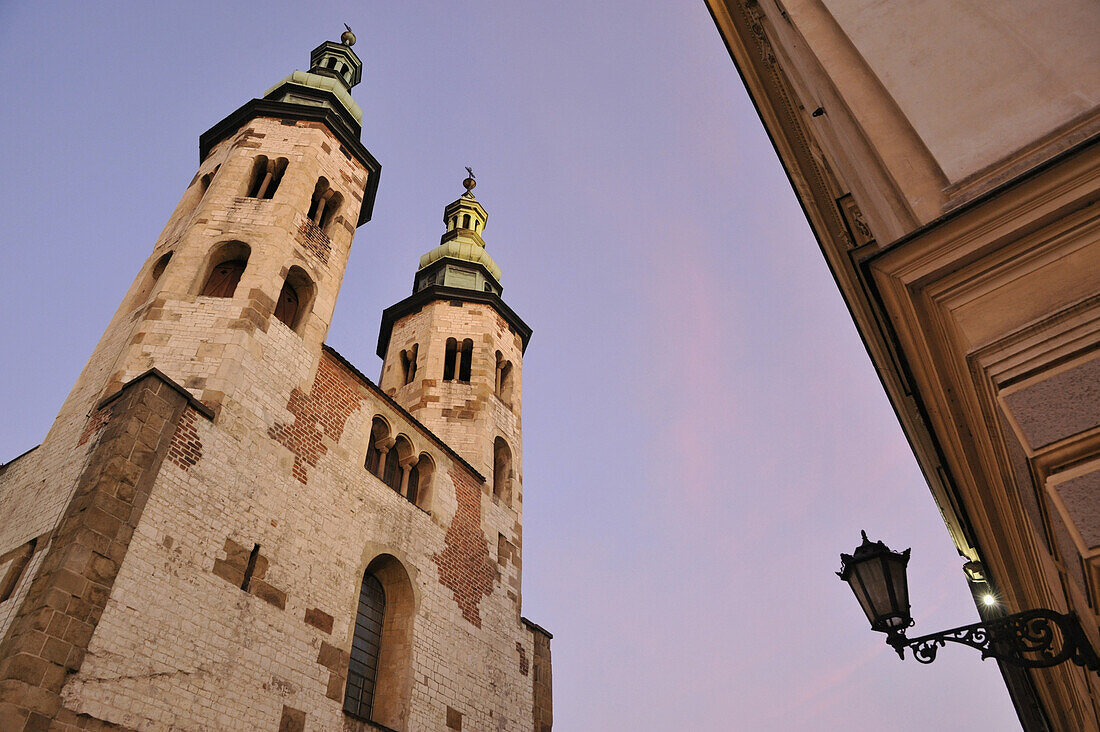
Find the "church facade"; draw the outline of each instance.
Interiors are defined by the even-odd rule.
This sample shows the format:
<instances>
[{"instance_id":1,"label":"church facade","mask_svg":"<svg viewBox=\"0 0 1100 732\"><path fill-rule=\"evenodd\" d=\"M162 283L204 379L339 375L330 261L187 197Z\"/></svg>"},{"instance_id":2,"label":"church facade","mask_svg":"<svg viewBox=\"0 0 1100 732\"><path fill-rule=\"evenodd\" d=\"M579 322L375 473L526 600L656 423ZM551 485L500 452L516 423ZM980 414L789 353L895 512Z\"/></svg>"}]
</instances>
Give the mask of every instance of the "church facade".
<instances>
[{"instance_id":1,"label":"church facade","mask_svg":"<svg viewBox=\"0 0 1100 732\"><path fill-rule=\"evenodd\" d=\"M200 137L200 166L40 446L0 468L0 729L9 730L431 730L549 730L552 726L550 633L521 616L522 504L521 374L530 329L501 299L500 270L485 249L486 211L475 197L472 173L458 199L445 208L442 241L422 257L411 296L384 311L378 349L384 365L375 383L324 343L355 231L371 216L381 166L359 140L362 111L349 94L362 71L350 32L313 50L309 72L295 72L218 123Z\"/></svg>"}]
</instances>

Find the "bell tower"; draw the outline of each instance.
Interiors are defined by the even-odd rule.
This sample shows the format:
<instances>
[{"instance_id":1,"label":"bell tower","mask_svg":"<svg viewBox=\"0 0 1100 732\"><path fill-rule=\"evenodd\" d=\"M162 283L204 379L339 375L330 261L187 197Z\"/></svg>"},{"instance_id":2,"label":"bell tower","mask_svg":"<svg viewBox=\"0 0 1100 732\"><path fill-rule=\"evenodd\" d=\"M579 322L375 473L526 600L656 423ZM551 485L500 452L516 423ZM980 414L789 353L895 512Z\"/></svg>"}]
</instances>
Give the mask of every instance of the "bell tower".
<instances>
[{"instance_id":1,"label":"bell tower","mask_svg":"<svg viewBox=\"0 0 1100 732\"><path fill-rule=\"evenodd\" d=\"M199 167L75 385L53 428L78 429L95 403L135 377L155 367L216 412L256 379L298 386L309 382L327 333L356 228L371 218L381 166L360 141L362 110L349 93L362 76L362 63L352 48L356 37L348 30L339 43L325 41L312 52L309 72L296 71L213 126L199 138Z\"/></svg>"},{"instance_id":2,"label":"bell tower","mask_svg":"<svg viewBox=\"0 0 1100 732\"><path fill-rule=\"evenodd\" d=\"M522 501L521 379L523 354L532 331L502 299L501 271L487 251L482 236L489 216L472 191L477 183L469 167L463 194L444 208L443 222L446 228L439 245L421 257L411 296L384 311L377 352L384 360L380 381L381 388L483 474L494 503L519 514Z\"/></svg>"}]
</instances>

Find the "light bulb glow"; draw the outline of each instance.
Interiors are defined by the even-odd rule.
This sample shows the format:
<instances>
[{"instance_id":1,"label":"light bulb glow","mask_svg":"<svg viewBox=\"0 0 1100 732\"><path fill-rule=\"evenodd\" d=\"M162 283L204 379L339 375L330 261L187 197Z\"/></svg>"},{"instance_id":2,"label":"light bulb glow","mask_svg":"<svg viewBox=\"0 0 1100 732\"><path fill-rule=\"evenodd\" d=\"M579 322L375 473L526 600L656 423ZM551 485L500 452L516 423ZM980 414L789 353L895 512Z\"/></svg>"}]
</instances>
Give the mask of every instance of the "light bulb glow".
<instances>
[{"instance_id":1,"label":"light bulb glow","mask_svg":"<svg viewBox=\"0 0 1100 732\"><path fill-rule=\"evenodd\" d=\"M982 601L985 606L989 607L993 606L997 604L997 600L993 594L987 593L982 597Z\"/></svg>"}]
</instances>

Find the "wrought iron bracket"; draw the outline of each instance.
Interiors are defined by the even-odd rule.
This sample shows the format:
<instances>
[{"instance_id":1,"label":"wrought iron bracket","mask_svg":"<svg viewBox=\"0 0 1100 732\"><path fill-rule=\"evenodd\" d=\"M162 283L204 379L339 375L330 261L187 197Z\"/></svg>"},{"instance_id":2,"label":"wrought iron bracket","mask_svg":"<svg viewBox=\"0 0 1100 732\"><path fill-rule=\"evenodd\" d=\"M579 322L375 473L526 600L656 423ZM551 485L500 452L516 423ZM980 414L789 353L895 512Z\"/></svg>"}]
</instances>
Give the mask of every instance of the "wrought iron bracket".
<instances>
[{"instance_id":1,"label":"wrought iron bracket","mask_svg":"<svg viewBox=\"0 0 1100 732\"><path fill-rule=\"evenodd\" d=\"M1100 662L1074 613L1064 614L1045 609L1036 609L912 639L907 638L903 629L888 635L888 642L904 659L904 649L909 648L918 662L928 664L935 660L938 649L948 642L963 644L980 650L983 659L992 657L1013 665L1028 668L1047 668L1069 661L1095 672L1100 672Z\"/></svg>"}]
</instances>

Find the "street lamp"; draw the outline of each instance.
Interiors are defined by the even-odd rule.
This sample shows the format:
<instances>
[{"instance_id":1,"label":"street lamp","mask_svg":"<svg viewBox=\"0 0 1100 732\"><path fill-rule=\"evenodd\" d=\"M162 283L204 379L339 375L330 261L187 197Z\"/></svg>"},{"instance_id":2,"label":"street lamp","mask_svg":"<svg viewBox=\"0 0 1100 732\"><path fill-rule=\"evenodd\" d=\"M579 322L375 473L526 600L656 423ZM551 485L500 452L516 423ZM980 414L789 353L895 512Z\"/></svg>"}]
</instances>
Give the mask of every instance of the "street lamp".
<instances>
[{"instance_id":1,"label":"street lamp","mask_svg":"<svg viewBox=\"0 0 1100 732\"><path fill-rule=\"evenodd\" d=\"M1013 665L1032 668L1043 668L1058 665L1068 660L1093 671L1100 672L1100 660L1092 648L1075 613L1062 614L1048 609L1035 609L912 639L906 638L905 629L912 625L906 573L910 550L894 552L881 541L871 542L862 531L862 544L850 555L841 553L842 569L837 575L850 586L871 624L872 630L885 633L889 644L904 658L904 649L909 648L918 662L928 664L935 660L938 649L949 641L973 647L981 651L983 659L992 657Z\"/></svg>"}]
</instances>

